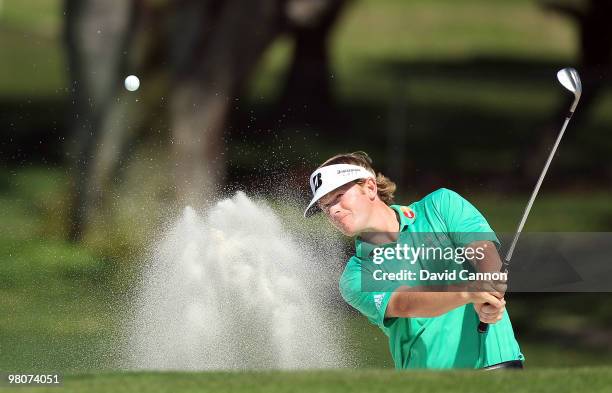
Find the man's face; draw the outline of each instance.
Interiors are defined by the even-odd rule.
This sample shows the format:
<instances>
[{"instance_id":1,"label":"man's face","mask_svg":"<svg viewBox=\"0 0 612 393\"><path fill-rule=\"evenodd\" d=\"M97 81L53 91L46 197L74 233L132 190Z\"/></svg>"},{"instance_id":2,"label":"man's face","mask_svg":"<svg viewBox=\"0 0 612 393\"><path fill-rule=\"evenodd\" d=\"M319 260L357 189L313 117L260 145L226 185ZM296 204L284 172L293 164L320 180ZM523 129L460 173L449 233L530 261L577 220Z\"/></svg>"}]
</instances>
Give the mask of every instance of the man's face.
<instances>
[{"instance_id":1,"label":"man's face","mask_svg":"<svg viewBox=\"0 0 612 393\"><path fill-rule=\"evenodd\" d=\"M368 184L360 185L355 182L351 182L327 194L318 201L318 205L325 214L333 226L335 227L346 236L354 236L367 228L367 222L372 204L372 200L369 196Z\"/></svg>"}]
</instances>

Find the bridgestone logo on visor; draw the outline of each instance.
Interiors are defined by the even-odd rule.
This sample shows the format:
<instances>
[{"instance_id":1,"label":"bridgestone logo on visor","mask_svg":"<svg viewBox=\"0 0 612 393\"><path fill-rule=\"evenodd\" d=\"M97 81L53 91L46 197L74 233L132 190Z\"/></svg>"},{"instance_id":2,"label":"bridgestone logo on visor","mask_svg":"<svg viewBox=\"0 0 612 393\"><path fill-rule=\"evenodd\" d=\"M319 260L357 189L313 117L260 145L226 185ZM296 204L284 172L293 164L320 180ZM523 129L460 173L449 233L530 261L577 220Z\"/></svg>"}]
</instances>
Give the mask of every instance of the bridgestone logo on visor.
<instances>
[{"instance_id":1,"label":"bridgestone logo on visor","mask_svg":"<svg viewBox=\"0 0 612 393\"><path fill-rule=\"evenodd\" d=\"M337 174L344 174L354 172L359 172L362 170L358 169L351 168L349 169L341 169L337 170Z\"/></svg>"},{"instance_id":2,"label":"bridgestone logo on visor","mask_svg":"<svg viewBox=\"0 0 612 393\"><path fill-rule=\"evenodd\" d=\"M314 187L314 190L315 192L321 187L322 183L322 178L321 173L317 173L312 179L312 183Z\"/></svg>"}]
</instances>

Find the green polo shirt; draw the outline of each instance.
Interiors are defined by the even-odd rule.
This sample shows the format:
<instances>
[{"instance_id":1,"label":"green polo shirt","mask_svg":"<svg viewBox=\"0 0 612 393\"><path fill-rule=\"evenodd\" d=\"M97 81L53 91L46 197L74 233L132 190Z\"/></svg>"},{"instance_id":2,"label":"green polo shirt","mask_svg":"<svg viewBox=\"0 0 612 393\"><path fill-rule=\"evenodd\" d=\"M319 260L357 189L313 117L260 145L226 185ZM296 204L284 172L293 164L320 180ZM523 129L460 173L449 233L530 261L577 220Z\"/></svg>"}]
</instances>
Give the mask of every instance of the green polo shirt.
<instances>
[{"instance_id":1,"label":"green polo shirt","mask_svg":"<svg viewBox=\"0 0 612 393\"><path fill-rule=\"evenodd\" d=\"M356 255L350 258L340 279L340 291L345 301L382 329L389 339L389 347L396 368L480 368L506 361L524 359L514 335L508 312L504 313L502 320L489 326L488 332L483 334L477 332L479 320L472 304L466 304L437 317L427 318L385 318L386 307L394 290L407 282L386 280L378 284L364 279L364 274L370 274L372 267L384 267L385 263L378 265L372 264L369 245L355 238ZM408 206L391 205L400 218L400 238L423 240L418 236L443 238L455 247L461 247L477 240L489 240L499 245L499 241L483 216L473 205L453 191L442 188L428 195L421 200ZM450 261L435 264L440 271L451 271L468 264L459 265ZM420 259L416 264L409 264L415 271L424 268Z\"/></svg>"}]
</instances>

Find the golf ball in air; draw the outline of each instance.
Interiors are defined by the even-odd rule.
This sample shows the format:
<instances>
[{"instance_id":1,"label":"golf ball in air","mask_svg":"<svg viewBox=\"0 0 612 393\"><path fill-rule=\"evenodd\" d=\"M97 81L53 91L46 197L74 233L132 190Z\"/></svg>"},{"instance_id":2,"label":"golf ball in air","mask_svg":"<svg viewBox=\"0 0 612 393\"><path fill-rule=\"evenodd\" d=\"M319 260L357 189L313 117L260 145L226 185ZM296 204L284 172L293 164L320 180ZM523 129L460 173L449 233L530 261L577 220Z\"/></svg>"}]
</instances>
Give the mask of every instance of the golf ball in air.
<instances>
[{"instance_id":1,"label":"golf ball in air","mask_svg":"<svg viewBox=\"0 0 612 393\"><path fill-rule=\"evenodd\" d=\"M140 84L139 78L134 75L130 75L125 78L124 84L125 88L129 91L135 91L139 88Z\"/></svg>"}]
</instances>

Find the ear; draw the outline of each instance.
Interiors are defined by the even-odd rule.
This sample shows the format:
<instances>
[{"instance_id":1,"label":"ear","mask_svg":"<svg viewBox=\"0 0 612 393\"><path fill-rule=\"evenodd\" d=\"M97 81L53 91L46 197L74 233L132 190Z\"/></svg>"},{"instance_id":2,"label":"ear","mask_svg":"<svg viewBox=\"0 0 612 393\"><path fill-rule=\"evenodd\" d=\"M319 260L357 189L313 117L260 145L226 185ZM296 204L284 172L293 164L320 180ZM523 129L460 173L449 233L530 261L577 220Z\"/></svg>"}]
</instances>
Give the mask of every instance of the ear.
<instances>
[{"instance_id":1,"label":"ear","mask_svg":"<svg viewBox=\"0 0 612 393\"><path fill-rule=\"evenodd\" d=\"M377 196L377 187L376 180L372 178L367 178L364 184L363 185L364 190L366 194L371 201L375 200Z\"/></svg>"}]
</instances>

